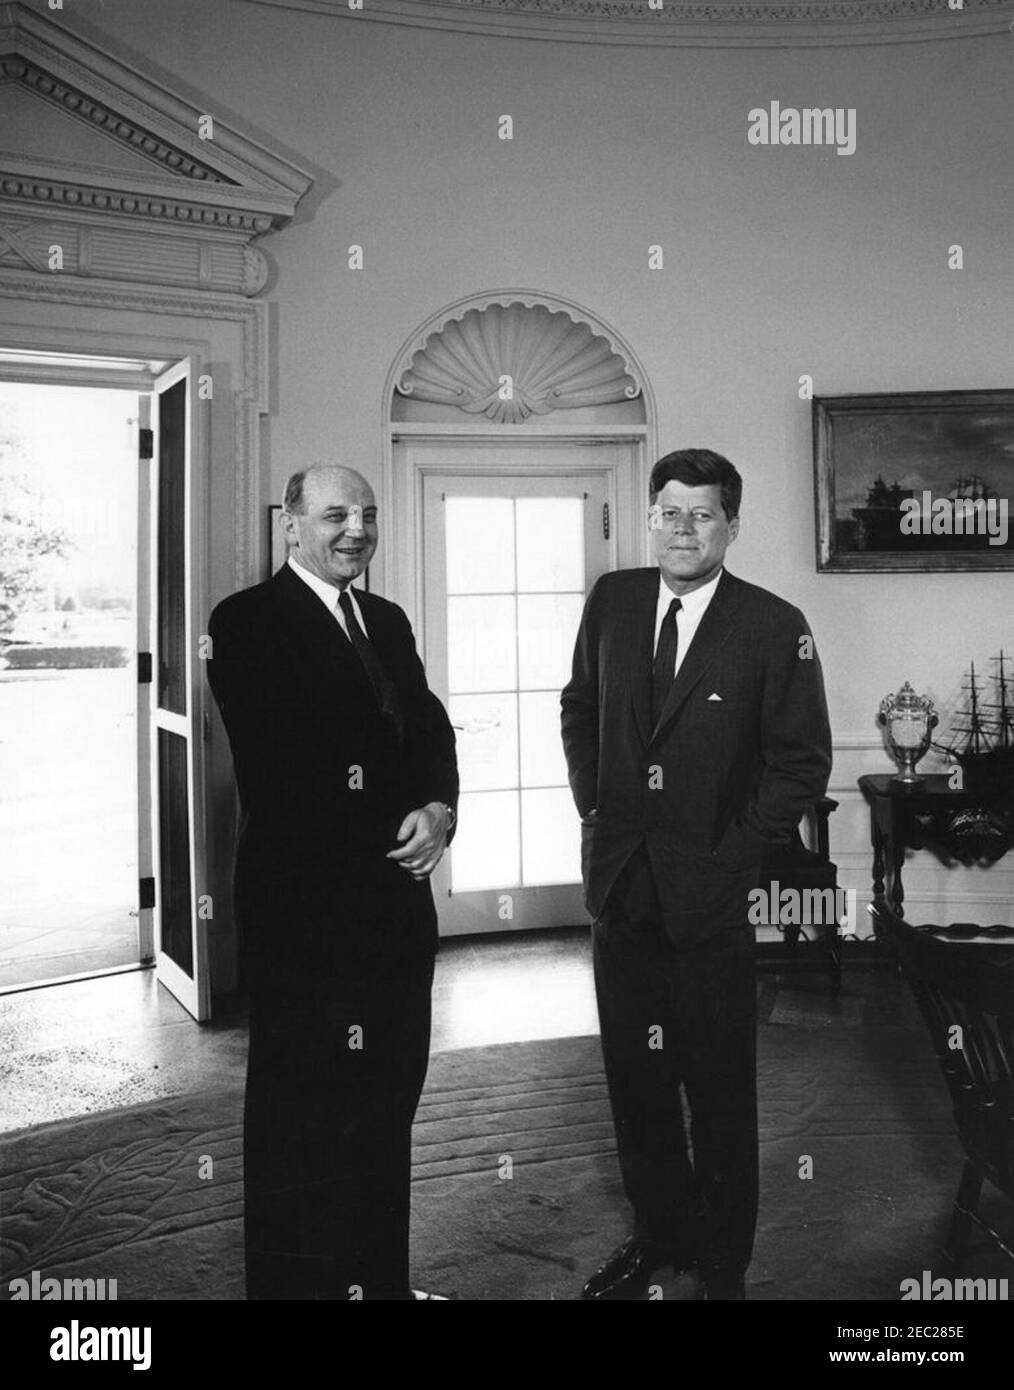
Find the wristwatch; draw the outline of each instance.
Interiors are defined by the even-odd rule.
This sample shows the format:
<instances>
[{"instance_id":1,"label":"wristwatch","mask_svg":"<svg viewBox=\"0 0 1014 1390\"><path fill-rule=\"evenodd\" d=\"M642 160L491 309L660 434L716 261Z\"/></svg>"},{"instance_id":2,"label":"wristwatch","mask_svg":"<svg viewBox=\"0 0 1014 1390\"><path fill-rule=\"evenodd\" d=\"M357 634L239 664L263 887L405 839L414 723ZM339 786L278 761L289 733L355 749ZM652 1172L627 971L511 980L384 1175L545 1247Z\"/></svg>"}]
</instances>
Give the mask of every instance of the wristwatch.
<instances>
[{"instance_id":1,"label":"wristwatch","mask_svg":"<svg viewBox=\"0 0 1014 1390\"><path fill-rule=\"evenodd\" d=\"M447 829L449 830L453 829L456 823L457 817L455 809L446 803L438 803L443 806L448 816L448 822Z\"/></svg>"}]
</instances>

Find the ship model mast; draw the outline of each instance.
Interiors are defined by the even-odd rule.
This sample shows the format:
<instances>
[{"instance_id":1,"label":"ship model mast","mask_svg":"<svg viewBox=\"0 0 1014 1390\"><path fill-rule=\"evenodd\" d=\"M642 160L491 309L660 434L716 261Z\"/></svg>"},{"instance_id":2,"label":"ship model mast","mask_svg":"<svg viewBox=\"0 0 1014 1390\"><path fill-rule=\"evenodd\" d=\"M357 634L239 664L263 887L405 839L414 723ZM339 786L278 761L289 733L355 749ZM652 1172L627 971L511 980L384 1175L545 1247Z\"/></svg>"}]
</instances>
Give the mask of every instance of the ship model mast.
<instances>
[{"instance_id":1,"label":"ship model mast","mask_svg":"<svg viewBox=\"0 0 1014 1390\"><path fill-rule=\"evenodd\" d=\"M1005 676L1005 665L1008 660L1001 649L999 656L992 659L998 666L996 681L998 700L983 707L995 711L995 718L991 720L994 734L993 751L1007 752L1014 751L1014 702L1008 694L1008 687L1012 682Z\"/></svg>"},{"instance_id":2,"label":"ship model mast","mask_svg":"<svg viewBox=\"0 0 1014 1390\"><path fill-rule=\"evenodd\" d=\"M933 745L953 759L963 768L967 790L982 796L984 801L1008 812L1014 810L1014 701L1009 690L1014 682L1005 675L1008 659L1001 649L999 656L992 658L998 669L993 679L996 689L996 700L984 700L973 661L964 686L966 697L965 708L957 715L960 722L952 724L950 743Z\"/></svg>"}]
</instances>

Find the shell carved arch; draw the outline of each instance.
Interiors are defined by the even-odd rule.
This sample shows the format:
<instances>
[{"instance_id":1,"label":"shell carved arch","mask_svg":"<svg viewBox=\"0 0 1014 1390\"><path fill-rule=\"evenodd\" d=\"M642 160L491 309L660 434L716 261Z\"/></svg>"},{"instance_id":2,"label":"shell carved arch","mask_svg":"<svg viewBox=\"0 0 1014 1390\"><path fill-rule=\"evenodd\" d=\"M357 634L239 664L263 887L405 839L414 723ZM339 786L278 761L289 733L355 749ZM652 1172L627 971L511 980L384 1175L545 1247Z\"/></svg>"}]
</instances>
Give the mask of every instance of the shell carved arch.
<instances>
[{"instance_id":1,"label":"shell carved arch","mask_svg":"<svg viewBox=\"0 0 1014 1390\"><path fill-rule=\"evenodd\" d=\"M408 354L394 381L396 393L423 401L455 406L470 415L483 415L497 424L520 424L533 415L633 400L642 395L642 387L619 347L590 324L574 317L567 309L517 299L470 306L441 324Z\"/></svg>"}]
</instances>

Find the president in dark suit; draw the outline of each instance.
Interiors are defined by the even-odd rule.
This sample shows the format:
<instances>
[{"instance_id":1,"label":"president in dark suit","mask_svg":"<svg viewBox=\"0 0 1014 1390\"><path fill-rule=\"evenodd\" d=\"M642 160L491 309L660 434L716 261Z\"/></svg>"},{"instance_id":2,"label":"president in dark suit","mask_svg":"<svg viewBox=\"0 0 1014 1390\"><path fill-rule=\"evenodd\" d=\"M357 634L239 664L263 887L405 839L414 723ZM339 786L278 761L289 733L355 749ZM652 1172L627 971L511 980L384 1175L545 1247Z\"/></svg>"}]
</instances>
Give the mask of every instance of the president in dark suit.
<instances>
[{"instance_id":1,"label":"president in dark suit","mask_svg":"<svg viewBox=\"0 0 1014 1390\"><path fill-rule=\"evenodd\" d=\"M374 555L378 538L376 501L366 479L346 468L317 465L290 478L282 509L289 559L270 580L225 599L211 615L209 679L229 736L242 810L233 888L251 1010L244 1126L245 1240L249 1299L406 1299L424 1297L410 1289L408 1250L411 1127L428 1062L431 983L438 928L428 879L453 831L458 786L453 734L443 707L429 689L404 611L380 597L350 588Z\"/></svg>"},{"instance_id":2,"label":"president in dark suit","mask_svg":"<svg viewBox=\"0 0 1014 1390\"><path fill-rule=\"evenodd\" d=\"M830 735L821 671L805 619L798 608L724 570L725 552L738 533L742 481L733 465L712 451L692 449L666 455L651 474L649 520L655 567L606 574L588 597L575 649L572 678L562 693L562 732L572 790L582 822L582 864L586 903L593 920L594 965L603 1050L623 1182L633 1213L633 1232L583 1288L586 1300L642 1296L657 1269L697 1267L707 1299L743 1298L757 1212L756 999L748 895L758 884L764 849L790 837L806 808L824 792L831 764ZM681 1086L691 1119L692 1155L685 1132Z\"/></svg>"}]
</instances>

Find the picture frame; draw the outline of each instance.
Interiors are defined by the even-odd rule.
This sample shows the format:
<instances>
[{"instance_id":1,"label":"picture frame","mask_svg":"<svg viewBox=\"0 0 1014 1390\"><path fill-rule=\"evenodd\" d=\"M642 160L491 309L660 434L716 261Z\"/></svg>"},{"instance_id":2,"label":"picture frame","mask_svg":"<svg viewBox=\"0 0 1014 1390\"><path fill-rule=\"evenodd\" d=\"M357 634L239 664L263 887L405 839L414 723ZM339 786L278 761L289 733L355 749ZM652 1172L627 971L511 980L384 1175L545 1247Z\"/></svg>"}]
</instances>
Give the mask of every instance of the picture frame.
<instances>
[{"instance_id":1,"label":"picture frame","mask_svg":"<svg viewBox=\"0 0 1014 1390\"><path fill-rule=\"evenodd\" d=\"M287 547L281 530L280 519L283 508L278 504L270 504L267 509L267 517L268 533L266 553L268 558L268 571L265 577L269 578L276 573L287 560ZM366 592L370 591L369 566L359 577L353 581L352 587Z\"/></svg>"},{"instance_id":2,"label":"picture frame","mask_svg":"<svg viewBox=\"0 0 1014 1390\"><path fill-rule=\"evenodd\" d=\"M1014 390L870 394L812 398L815 487L817 570L825 573L1014 570L1014 529L1006 525L1014 495Z\"/></svg>"}]
</instances>

